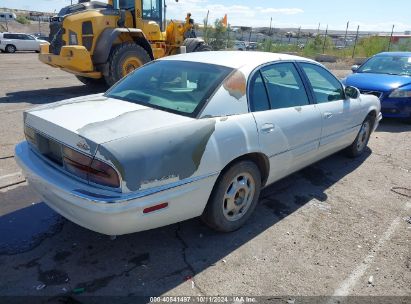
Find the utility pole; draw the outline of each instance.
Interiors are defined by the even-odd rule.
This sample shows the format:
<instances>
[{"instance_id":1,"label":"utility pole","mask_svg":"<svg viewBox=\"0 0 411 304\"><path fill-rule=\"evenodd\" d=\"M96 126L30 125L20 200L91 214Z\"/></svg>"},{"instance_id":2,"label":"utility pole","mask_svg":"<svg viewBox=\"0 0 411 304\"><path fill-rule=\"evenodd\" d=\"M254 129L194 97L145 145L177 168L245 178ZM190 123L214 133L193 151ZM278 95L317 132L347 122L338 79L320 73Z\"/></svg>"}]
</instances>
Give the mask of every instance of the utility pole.
<instances>
[{"instance_id":1,"label":"utility pole","mask_svg":"<svg viewBox=\"0 0 411 304\"><path fill-rule=\"evenodd\" d=\"M359 34L359 30L360 26L358 24L356 35L354 46L352 56L353 59L355 56L355 52L358 39Z\"/></svg>"},{"instance_id":2,"label":"utility pole","mask_svg":"<svg viewBox=\"0 0 411 304\"><path fill-rule=\"evenodd\" d=\"M390 51L392 42L393 32L394 34L394 30L395 24L394 26L393 24L391 33L388 47L388 51Z\"/></svg>"},{"instance_id":3,"label":"utility pole","mask_svg":"<svg viewBox=\"0 0 411 304\"><path fill-rule=\"evenodd\" d=\"M349 25L349 21L348 20L345 33L344 42L344 47L347 47L347 37Z\"/></svg>"}]
</instances>

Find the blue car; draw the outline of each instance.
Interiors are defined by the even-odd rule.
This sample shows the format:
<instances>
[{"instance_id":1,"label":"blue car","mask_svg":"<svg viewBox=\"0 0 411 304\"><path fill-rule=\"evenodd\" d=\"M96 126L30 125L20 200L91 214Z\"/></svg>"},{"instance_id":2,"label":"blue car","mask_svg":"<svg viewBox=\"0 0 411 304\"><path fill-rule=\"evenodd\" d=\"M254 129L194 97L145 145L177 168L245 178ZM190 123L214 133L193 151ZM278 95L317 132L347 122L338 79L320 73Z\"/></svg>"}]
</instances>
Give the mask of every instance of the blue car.
<instances>
[{"instance_id":1,"label":"blue car","mask_svg":"<svg viewBox=\"0 0 411 304\"><path fill-rule=\"evenodd\" d=\"M362 66L352 66L353 73L343 80L344 85L357 87L363 94L371 94L379 97L381 104L381 111L384 117L399 118L405 119L411 122L411 52L384 52L376 55L367 60Z\"/></svg>"}]
</instances>

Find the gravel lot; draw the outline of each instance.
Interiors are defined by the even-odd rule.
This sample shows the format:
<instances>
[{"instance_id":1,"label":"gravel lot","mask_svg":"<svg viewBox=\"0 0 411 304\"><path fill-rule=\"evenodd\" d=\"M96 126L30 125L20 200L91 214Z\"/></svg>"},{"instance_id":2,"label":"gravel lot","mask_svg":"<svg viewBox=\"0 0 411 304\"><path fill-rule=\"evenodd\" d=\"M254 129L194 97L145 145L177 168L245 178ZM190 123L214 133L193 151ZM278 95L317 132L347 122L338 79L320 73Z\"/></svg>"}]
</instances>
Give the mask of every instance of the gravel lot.
<instances>
[{"instance_id":1,"label":"gravel lot","mask_svg":"<svg viewBox=\"0 0 411 304\"><path fill-rule=\"evenodd\" d=\"M0 54L0 274L0 296L24 295L29 296L65 297L82 301L84 295L129 296L194 295L305 296L411 296L411 259L410 240L411 190L396 190L395 186L411 189L411 126L395 121L384 121L370 140L369 149L363 157L354 160L346 158L342 153L336 154L265 189L255 213L245 227L234 233L222 234L210 230L197 219L149 231L119 237L115 240L87 230L62 218L47 207L25 182L12 156L14 145L23 139L22 124L22 111L37 105L92 93L71 75L40 63L34 53ZM338 70L340 78L349 72Z\"/></svg>"}]
</instances>

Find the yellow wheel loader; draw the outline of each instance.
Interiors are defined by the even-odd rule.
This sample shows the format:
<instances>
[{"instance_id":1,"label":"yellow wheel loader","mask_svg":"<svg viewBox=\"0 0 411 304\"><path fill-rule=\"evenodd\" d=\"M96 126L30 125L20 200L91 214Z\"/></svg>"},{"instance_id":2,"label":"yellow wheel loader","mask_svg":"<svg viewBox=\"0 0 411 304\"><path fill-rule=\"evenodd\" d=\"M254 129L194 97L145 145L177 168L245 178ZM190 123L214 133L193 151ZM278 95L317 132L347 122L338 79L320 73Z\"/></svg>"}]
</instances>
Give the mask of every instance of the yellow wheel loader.
<instances>
[{"instance_id":1,"label":"yellow wheel loader","mask_svg":"<svg viewBox=\"0 0 411 304\"><path fill-rule=\"evenodd\" d=\"M71 5L62 9L57 16L52 17L50 21L50 45L42 45L39 59L44 63L74 74L82 82L89 85L112 85L123 77L137 68L154 59L179 53L181 46L186 46L186 52L207 51L211 49L202 40L195 37L194 22L189 13L184 22L171 21L165 29L165 4L163 7L163 0L110 0L106 3L95 1L81 1L77 4Z\"/></svg>"}]
</instances>

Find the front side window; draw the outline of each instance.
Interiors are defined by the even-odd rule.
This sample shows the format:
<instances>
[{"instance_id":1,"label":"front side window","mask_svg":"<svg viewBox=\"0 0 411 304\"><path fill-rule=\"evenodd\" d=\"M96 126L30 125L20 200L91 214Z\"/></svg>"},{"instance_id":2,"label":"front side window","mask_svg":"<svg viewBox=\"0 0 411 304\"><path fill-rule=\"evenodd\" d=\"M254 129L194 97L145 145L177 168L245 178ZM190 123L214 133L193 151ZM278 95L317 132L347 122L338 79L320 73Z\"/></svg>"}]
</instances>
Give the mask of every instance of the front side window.
<instances>
[{"instance_id":1,"label":"front side window","mask_svg":"<svg viewBox=\"0 0 411 304\"><path fill-rule=\"evenodd\" d=\"M195 62L190 62L170 60L164 60L151 63L137 70L126 77L106 93L106 96L131 102L191 117L195 117L209 98L213 92L217 89L232 70L231 68L214 65Z\"/></svg>"},{"instance_id":2,"label":"front side window","mask_svg":"<svg viewBox=\"0 0 411 304\"><path fill-rule=\"evenodd\" d=\"M344 91L342 85L330 72L323 68L317 65L306 63L300 63L312 87L317 104L318 103L323 103L346 99L345 98Z\"/></svg>"},{"instance_id":3,"label":"front side window","mask_svg":"<svg viewBox=\"0 0 411 304\"><path fill-rule=\"evenodd\" d=\"M306 91L298 72L293 63L278 63L261 69L261 74L267 89L272 110L273 109L285 108L308 105L309 101Z\"/></svg>"}]
</instances>

